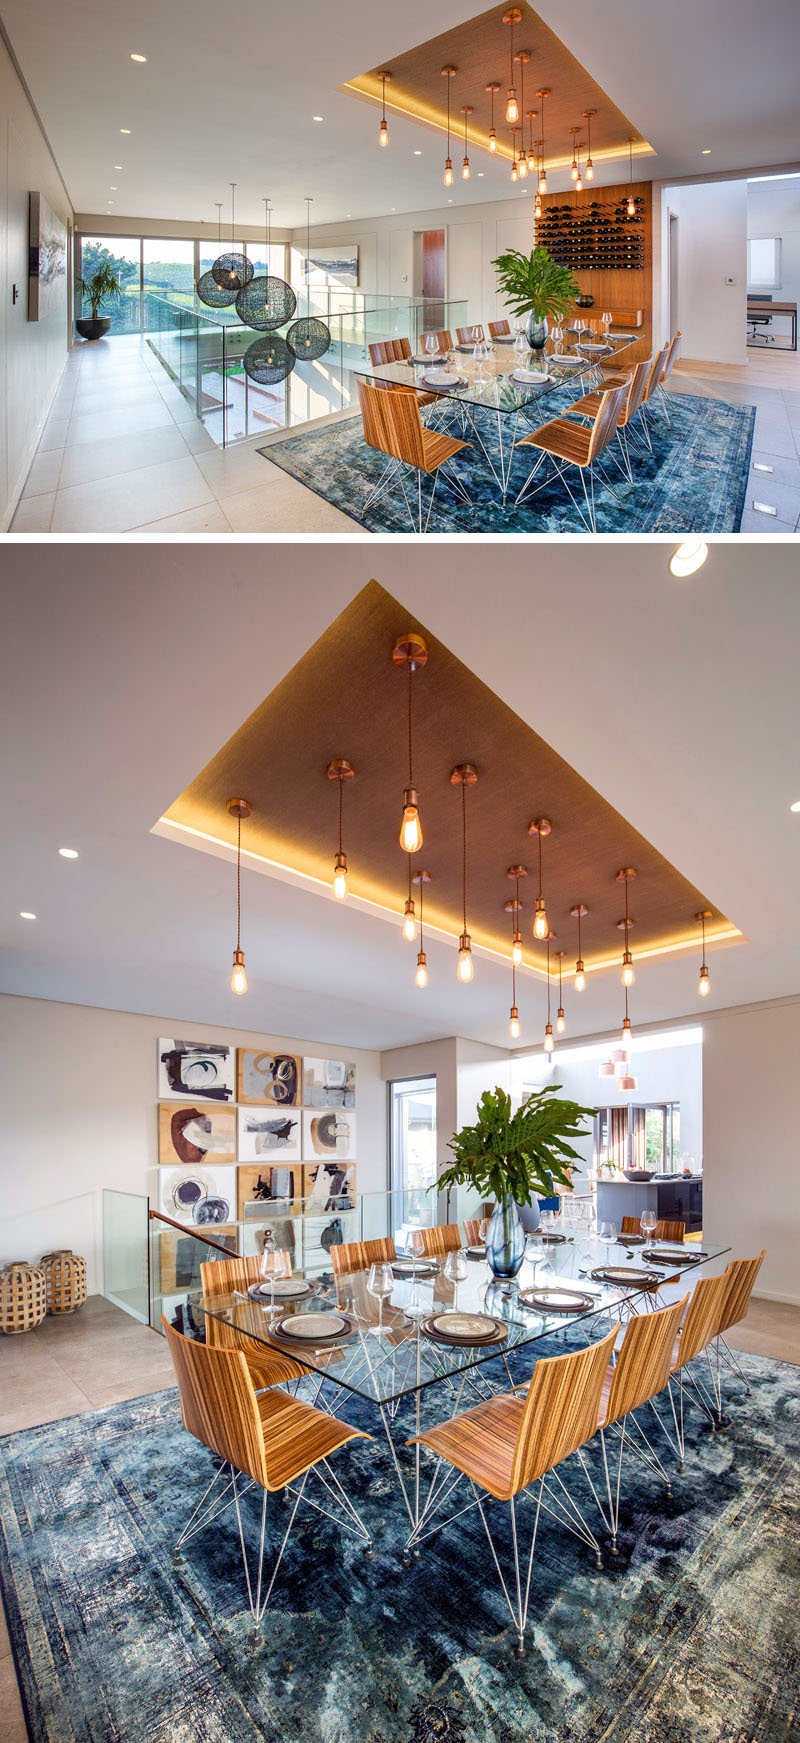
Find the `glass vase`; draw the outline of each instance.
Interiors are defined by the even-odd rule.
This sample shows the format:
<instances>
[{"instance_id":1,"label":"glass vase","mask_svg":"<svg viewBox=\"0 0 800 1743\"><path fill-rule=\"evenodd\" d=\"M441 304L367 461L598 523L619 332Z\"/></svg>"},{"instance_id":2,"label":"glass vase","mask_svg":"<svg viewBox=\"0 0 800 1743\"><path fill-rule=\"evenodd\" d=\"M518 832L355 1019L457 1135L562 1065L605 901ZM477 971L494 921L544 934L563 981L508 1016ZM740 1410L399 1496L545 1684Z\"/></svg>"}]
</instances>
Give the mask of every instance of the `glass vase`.
<instances>
[{"instance_id":1,"label":"glass vase","mask_svg":"<svg viewBox=\"0 0 800 1743\"><path fill-rule=\"evenodd\" d=\"M525 1235L515 1201L510 1194L506 1194L496 1207L489 1224L486 1240L486 1255L489 1268L495 1277L508 1279L516 1276L522 1265L525 1253Z\"/></svg>"}]
</instances>

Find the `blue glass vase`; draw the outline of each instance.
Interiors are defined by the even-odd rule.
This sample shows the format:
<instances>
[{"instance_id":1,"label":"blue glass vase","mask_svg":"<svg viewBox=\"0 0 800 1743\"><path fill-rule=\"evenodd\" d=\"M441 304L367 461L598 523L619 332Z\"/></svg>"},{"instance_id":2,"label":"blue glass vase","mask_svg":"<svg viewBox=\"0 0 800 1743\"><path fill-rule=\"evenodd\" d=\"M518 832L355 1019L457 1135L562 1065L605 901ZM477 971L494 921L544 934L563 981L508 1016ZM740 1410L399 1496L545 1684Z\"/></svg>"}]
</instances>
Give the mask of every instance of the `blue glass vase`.
<instances>
[{"instance_id":1,"label":"blue glass vase","mask_svg":"<svg viewBox=\"0 0 800 1743\"><path fill-rule=\"evenodd\" d=\"M521 1268L525 1253L525 1235L515 1201L510 1194L506 1194L496 1208L490 1221L486 1239L486 1255L489 1268L495 1277L507 1279L515 1277Z\"/></svg>"}]
</instances>

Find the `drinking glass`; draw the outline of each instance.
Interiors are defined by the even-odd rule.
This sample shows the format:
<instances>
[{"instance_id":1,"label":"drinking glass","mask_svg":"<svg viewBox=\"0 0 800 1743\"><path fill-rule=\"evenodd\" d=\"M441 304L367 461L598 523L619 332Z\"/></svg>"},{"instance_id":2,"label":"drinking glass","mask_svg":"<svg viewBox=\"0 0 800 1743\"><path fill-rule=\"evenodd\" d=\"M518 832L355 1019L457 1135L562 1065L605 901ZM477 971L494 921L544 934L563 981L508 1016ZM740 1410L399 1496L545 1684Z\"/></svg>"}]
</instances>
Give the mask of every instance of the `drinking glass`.
<instances>
[{"instance_id":1,"label":"drinking glass","mask_svg":"<svg viewBox=\"0 0 800 1743\"><path fill-rule=\"evenodd\" d=\"M515 321L515 336L513 348L517 354L517 361L518 367L522 362L524 357L527 353L529 349L525 330L526 324L522 318L518 317Z\"/></svg>"},{"instance_id":2,"label":"drinking glass","mask_svg":"<svg viewBox=\"0 0 800 1743\"><path fill-rule=\"evenodd\" d=\"M432 358L439 352L439 343L437 335L429 332L425 334L424 339L425 349L428 355Z\"/></svg>"},{"instance_id":3,"label":"drinking glass","mask_svg":"<svg viewBox=\"0 0 800 1743\"><path fill-rule=\"evenodd\" d=\"M480 1222L479 1227L479 1241L485 1245L488 1235L490 1221L490 1217L483 1217Z\"/></svg>"},{"instance_id":4,"label":"drinking glass","mask_svg":"<svg viewBox=\"0 0 800 1743\"><path fill-rule=\"evenodd\" d=\"M540 1227L543 1233L549 1233L553 1232L556 1220L556 1212L551 1209L545 1209L540 1212Z\"/></svg>"},{"instance_id":5,"label":"drinking glass","mask_svg":"<svg viewBox=\"0 0 800 1743\"><path fill-rule=\"evenodd\" d=\"M453 1303L455 1312L457 1311L458 1301L458 1284L466 1278L468 1273L468 1266L466 1258L462 1250L458 1249L448 1253L445 1263L444 1270L445 1277L454 1284L454 1296Z\"/></svg>"},{"instance_id":6,"label":"drinking glass","mask_svg":"<svg viewBox=\"0 0 800 1743\"><path fill-rule=\"evenodd\" d=\"M609 331L612 319L612 313L609 311L604 311L601 315L601 321L605 338L608 339Z\"/></svg>"},{"instance_id":7,"label":"drinking glass","mask_svg":"<svg viewBox=\"0 0 800 1743\"><path fill-rule=\"evenodd\" d=\"M273 1236L267 1236L264 1243L260 1266L260 1271L262 1278L270 1283L270 1311L274 1312L274 1286L277 1279L290 1275L291 1269L290 1257L288 1253L279 1249Z\"/></svg>"},{"instance_id":8,"label":"drinking glass","mask_svg":"<svg viewBox=\"0 0 800 1743\"><path fill-rule=\"evenodd\" d=\"M476 338L474 345L473 353L476 365L476 375L479 380L483 378L484 363L488 355L488 348L485 342L482 338Z\"/></svg>"},{"instance_id":9,"label":"drinking glass","mask_svg":"<svg viewBox=\"0 0 800 1743\"><path fill-rule=\"evenodd\" d=\"M377 1330L379 1337L382 1331L382 1317L384 1301L391 1296L394 1284L393 1276L390 1264L383 1262L372 1263L368 1277L367 1286L368 1292L378 1299L379 1305L379 1320Z\"/></svg>"},{"instance_id":10,"label":"drinking glass","mask_svg":"<svg viewBox=\"0 0 800 1743\"><path fill-rule=\"evenodd\" d=\"M599 1224L598 1235L600 1240L609 1245L617 1240L617 1226L612 1222L604 1221Z\"/></svg>"},{"instance_id":11,"label":"drinking glass","mask_svg":"<svg viewBox=\"0 0 800 1743\"><path fill-rule=\"evenodd\" d=\"M559 320L552 330L551 338L552 338L553 351L557 354L561 354L564 342L564 330Z\"/></svg>"},{"instance_id":12,"label":"drinking glass","mask_svg":"<svg viewBox=\"0 0 800 1743\"><path fill-rule=\"evenodd\" d=\"M648 1210L641 1214L640 1223L641 1232L646 1236L646 1248L652 1247L653 1243L653 1236L657 1222L657 1216L655 1211Z\"/></svg>"}]
</instances>

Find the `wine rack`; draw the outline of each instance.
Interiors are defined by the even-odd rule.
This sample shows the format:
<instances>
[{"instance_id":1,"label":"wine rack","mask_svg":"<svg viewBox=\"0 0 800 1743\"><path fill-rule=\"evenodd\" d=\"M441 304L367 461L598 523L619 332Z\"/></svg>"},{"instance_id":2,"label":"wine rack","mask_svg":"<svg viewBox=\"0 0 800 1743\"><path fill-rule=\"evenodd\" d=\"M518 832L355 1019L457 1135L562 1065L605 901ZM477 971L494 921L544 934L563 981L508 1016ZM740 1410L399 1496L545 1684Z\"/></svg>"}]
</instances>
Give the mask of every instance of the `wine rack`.
<instances>
[{"instance_id":1,"label":"wine rack","mask_svg":"<svg viewBox=\"0 0 800 1743\"><path fill-rule=\"evenodd\" d=\"M580 205L570 204L565 197L561 203L548 204L536 225L536 240L546 246L554 261L576 272L642 271L646 264L645 226L647 217L644 200L635 198L635 217L628 216L626 198L619 201L594 199Z\"/></svg>"}]
</instances>

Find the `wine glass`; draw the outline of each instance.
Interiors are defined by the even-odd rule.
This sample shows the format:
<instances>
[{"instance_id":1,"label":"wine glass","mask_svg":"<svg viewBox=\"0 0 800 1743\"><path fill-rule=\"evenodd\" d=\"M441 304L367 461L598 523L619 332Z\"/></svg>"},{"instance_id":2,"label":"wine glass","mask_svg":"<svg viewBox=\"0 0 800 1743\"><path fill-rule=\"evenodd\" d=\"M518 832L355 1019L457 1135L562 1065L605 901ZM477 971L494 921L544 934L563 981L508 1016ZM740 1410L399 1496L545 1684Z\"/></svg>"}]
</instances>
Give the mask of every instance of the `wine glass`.
<instances>
[{"instance_id":1,"label":"wine glass","mask_svg":"<svg viewBox=\"0 0 800 1743\"><path fill-rule=\"evenodd\" d=\"M536 1237L535 1232L531 1231L526 1236L526 1257L532 1268L532 1288L536 1288L536 1279L537 1267L546 1255L546 1250Z\"/></svg>"},{"instance_id":2,"label":"wine glass","mask_svg":"<svg viewBox=\"0 0 800 1743\"><path fill-rule=\"evenodd\" d=\"M379 1301L379 1318L377 1333L380 1337L382 1331L382 1318L384 1301L390 1297L392 1293L394 1280L390 1264L383 1262L372 1263L367 1282L367 1290Z\"/></svg>"},{"instance_id":3,"label":"wine glass","mask_svg":"<svg viewBox=\"0 0 800 1743\"><path fill-rule=\"evenodd\" d=\"M260 1267L260 1271L262 1278L270 1283L270 1311L274 1312L274 1296L275 1280L290 1275L291 1268L288 1253L279 1249L273 1236L269 1235L265 1238Z\"/></svg>"},{"instance_id":4,"label":"wine glass","mask_svg":"<svg viewBox=\"0 0 800 1743\"><path fill-rule=\"evenodd\" d=\"M640 1228L646 1239L645 1245L647 1250L653 1246L653 1237L657 1222L657 1216L655 1211L651 1210L647 1210L641 1214L640 1223Z\"/></svg>"},{"instance_id":5,"label":"wine glass","mask_svg":"<svg viewBox=\"0 0 800 1743\"><path fill-rule=\"evenodd\" d=\"M488 347L481 336L475 340L473 351L476 365L476 375L480 381L483 377L483 373L485 361L488 355Z\"/></svg>"},{"instance_id":6,"label":"wine glass","mask_svg":"<svg viewBox=\"0 0 800 1743\"><path fill-rule=\"evenodd\" d=\"M603 311L601 315L601 322L605 339L608 340L612 317L612 313L609 311Z\"/></svg>"},{"instance_id":7,"label":"wine glass","mask_svg":"<svg viewBox=\"0 0 800 1743\"><path fill-rule=\"evenodd\" d=\"M454 1310L457 1311L458 1297L458 1284L467 1277L468 1269L466 1258L461 1249L457 1249L448 1253L444 1268L444 1275L454 1285L454 1296L453 1300Z\"/></svg>"},{"instance_id":8,"label":"wine glass","mask_svg":"<svg viewBox=\"0 0 800 1743\"><path fill-rule=\"evenodd\" d=\"M427 332L424 337L425 351L431 359L439 353L439 343L437 334L432 332Z\"/></svg>"},{"instance_id":9,"label":"wine glass","mask_svg":"<svg viewBox=\"0 0 800 1743\"><path fill-rule=\"evenodd\" d=\"M543 1209L540 1213L540 1227L543 1235L549 1234L553 1232L556 1220L556 1213L551 1209Z\"/></svg>"},{"instance_id":10,"label":"wine glass","mask_svg":"<svg viewBox=\"0 0 800 1743\"><path fill-rule=\"evenodd\" d=\"M564 342L564 330L559 319L552 330L551 336L554 354L560 355L562 351Z\"/></svg>"},{"instance_id":11,"label":"wine glass","mask_svg":"<svg viewBox=\"0 0 800 1743\"><path fill-rule=\"evenodd\" d=\"M527 353L529 348L526 335L526 323L520 316L515 321L515 336L513 348L517 355L518 367L522 362L524 357Z\"/></svg>"},{"instance_id":12,"label":"wine glass","mask_svg":"<svg viewBox=\"0 0 800 1743\"><path fill-rule=\"evenodd\" d=\"M598 1231L598 1238L607 1245L609 1246L616 1241L618 1231L615 1223L608 1221L602 1221L599 1226Z\"/></svg>"}]
</instances>

